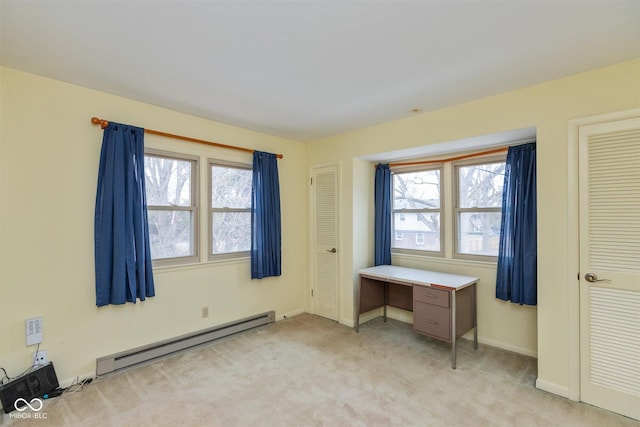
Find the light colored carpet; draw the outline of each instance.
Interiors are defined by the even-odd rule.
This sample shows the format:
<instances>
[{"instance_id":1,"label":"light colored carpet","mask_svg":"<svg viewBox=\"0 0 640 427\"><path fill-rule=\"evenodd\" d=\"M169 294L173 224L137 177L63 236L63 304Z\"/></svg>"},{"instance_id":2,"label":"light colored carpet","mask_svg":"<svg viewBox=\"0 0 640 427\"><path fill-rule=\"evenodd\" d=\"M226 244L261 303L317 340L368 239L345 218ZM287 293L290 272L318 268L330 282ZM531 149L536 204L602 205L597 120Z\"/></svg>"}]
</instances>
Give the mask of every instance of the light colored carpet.
<instances>
[{"instance_id":1,"label":"light colored carpet","mask_svg":"<svg viewBox=\"0 0 640 427\"><path fill-rule=\"evenodd\" d=\"M408 324L391 320L385 324L378 318L361 326L359 334L332 321L311 315L302 315L219 340L211 344L97 380L79 392L45 401L46 420L6 419L4 424L14 426L320 426L587 426L639 426L635 421L592 406L575 402L535 389L536 359L482 345L474 352L471 342L463 340L458 344L458 369L451 370L449 345L414 333Z\"/></svg>"}]
</instances>

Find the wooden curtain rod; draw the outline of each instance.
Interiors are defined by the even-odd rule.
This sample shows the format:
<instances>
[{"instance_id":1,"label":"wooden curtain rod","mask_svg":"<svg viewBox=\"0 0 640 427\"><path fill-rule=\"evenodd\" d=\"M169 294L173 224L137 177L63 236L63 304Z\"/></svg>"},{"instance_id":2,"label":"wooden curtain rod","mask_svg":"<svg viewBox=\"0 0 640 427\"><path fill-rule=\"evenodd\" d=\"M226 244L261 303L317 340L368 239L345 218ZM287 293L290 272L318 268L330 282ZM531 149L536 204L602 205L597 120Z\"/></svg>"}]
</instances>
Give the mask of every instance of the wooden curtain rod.
<instances>
[{"instance_id":1,"label":"wooden curtain rod","mask_svg":"<svg viewBox=\"0 0 640 427\"><path fill-rule=\"evenodd\" d=\"M173 134L145 128L143 132L150 134L191 142L212 146L231 149L252 153L256 150L247 148L218 143L184 136ZM95 117L91 117L91 121L93 124L100 125L103 130L108 126L109 122L105 120ZM283 154L276 154L276 158L283 158Z\"/></svg>"},{"instance_id":2,"label":"wooden curtain rod","mask_svg":"<svg viewBox=\"0 0 640 427\"><path fill-rule=\"evenodd\" d=\"M475 153L468 154L450 158L435 160L416 161L412 162L407 162L389 163L389 167L411 166L414 165L423 165L461 160L471 158L492 154L506 152L508 151L508 148L501 148Z\"/></svg>"}]
</instances>

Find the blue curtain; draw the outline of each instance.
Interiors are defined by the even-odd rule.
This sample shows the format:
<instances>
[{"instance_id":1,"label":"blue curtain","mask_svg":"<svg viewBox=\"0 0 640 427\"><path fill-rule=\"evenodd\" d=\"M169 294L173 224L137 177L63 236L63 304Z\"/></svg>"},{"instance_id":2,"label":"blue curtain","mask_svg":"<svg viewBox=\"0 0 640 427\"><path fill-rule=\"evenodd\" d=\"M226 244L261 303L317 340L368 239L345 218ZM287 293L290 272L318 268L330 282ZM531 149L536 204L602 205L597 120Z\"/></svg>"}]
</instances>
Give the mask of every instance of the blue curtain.
<instances>
[{"instance_id":1,"label":"blue curtain","mask_svg":"<svg viewBox=\"0 0 640 427\"><path fill-rule=\"evenodd\" d=\"M374 201L375 207L375 248L374 265L391 265L391 173L388 164L376 164Z\"/></svg>"},{"instance_id":2,"label":"blue curtain","mask_svg":"<svg viewBox=\"0 0 640 427\"><path fill-rule=\"evenodd\" d=\"M537 305L537 247L536 232L537 228L536 209L536 149L535 142L509 148L507 157L503 191L501 229L497 271L496 294L497 298L519 304Z\"/></svg>"},{"instance_id":3,"label":"blue curtain","mask_svg":"<svg viewBox=\"0 0 640 427\"><path fill-rule=\"evenodd\" d=\"M267 277L281 275L281 225L279 179L276 154L254 151L253 158L251 229L252 236L251 245L251 279L259 279Z\"/></svg>"},{"instance_id":4,"label":"blue curtain","mask_svg":"<svg viewBox=\"0 0 640 427\"><path fill-rule=\"evenodd\" d=\"M115 123L110 123L104 131L100 159L94 221L95 245L96 305L135 303L137 299L144 300L155 295L149 241L145 187L144 162L144 129Z\"/></svg>"}]
</instances>

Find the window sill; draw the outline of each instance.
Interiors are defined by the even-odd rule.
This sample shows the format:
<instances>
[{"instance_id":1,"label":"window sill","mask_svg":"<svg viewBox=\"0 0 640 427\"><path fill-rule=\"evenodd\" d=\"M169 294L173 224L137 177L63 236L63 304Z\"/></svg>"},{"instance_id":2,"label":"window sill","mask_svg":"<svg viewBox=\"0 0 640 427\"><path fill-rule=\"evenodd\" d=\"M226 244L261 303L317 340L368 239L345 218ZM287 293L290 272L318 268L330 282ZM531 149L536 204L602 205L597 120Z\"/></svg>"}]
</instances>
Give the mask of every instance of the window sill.
<instances>
[{"instance_id":1,"label":"window sill","mask_svg":"<svg viewBox=\"0 0 640 427\"><path fill-rule=\"evenodd\" d=\"M415 262L419 261L423 263L426 262L434 264L447 265L452 266L457 265L474 266L472 267L483 268L493 270L497 269L497 262L493 260L483 261L485 260L474 260L455 258L447 258L436 256L401 253L396 253L392 252L392 260L403 260Z\"/></svg>"},{"instance_id":2,"label":"window sill","mask_svg":"<svg viewBox=\"0 0 640 427\"><path fill-rule=\"evenodd\" d=\"M166 266L153 266L153 272L158 274L174 272L196 270L228 265L250 264L250 257L237 258L220 260L208 260L204 262L197 262L186 264Z\"/></svg>"}]
</instances>

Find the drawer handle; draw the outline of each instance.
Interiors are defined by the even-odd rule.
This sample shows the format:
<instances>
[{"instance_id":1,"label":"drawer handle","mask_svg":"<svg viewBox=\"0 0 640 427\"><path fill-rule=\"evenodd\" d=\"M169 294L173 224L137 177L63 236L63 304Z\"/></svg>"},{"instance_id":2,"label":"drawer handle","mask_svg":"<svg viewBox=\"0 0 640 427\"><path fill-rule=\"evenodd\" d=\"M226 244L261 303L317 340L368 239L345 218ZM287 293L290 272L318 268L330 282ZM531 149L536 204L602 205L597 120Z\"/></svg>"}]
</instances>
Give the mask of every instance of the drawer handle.
<instances>
[{"instance_id":1,"label":"drawer handle","mask_svg":"<svg viewBox=\"0 0 640 427\"><path fill-rule=\"evenodd\" d=\"M432 320L428 319L424 319L424 321L432 324L437 325L439 324L439 322Z\"/></svg>"},{"instance_id":2,"label":"drawer handle","mask_svg":"<svg viewBox=\"0 0 640 427\"><path fill-rule=\"evenodd\" d=\"M437 298L437 295L425 293L426 296L432 298Z\"/></svg>"}]
</instances>

